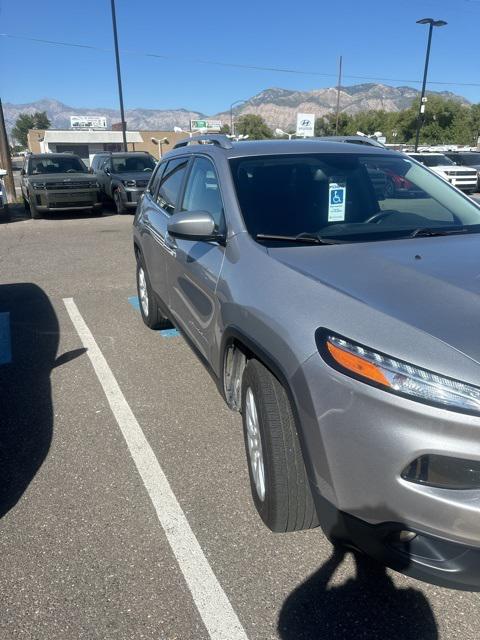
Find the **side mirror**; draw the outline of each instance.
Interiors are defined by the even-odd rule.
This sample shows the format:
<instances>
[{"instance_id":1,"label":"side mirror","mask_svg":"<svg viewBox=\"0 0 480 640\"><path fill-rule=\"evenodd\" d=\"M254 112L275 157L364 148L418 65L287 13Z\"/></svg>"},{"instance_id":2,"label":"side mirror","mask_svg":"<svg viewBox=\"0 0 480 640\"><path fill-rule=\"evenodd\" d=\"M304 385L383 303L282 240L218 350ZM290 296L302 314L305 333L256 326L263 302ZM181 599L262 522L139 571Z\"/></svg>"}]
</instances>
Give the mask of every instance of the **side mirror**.
<instances>
[{"instance_id":1,"label":"side mirror","mask_svg":"<svg viewBox=\"0 0 480 640\"><path fill-rule=\"evenodd\" d=\"M22 168L20 172L20 176L21 174L22 176L26 174L25 169Z\"/></svg>"},{"instance_id":2,"label":"side mirror","mask_svg":"<svg viewBox=\"0 0 480 640\"><path fill-rule=\"evenodd\" d=\"M107 167L105 167L104 170L105 174L110 175L110 173L111 173L109 168Z\"/></svg>"},{"instance_id":3,"label":"side mirror","mask_svg":"<svg viewBox=\"0 0 480 640\"><path fill-rule=\"evenodd\" d=\"M194 212L182 212L172 215L167 226L169 234L174 237L192 240L206 240L219 239L219 237L215 232L215 223L212 217L209 213L202 211L196 211Z\"/></svg>"}]
</instances>

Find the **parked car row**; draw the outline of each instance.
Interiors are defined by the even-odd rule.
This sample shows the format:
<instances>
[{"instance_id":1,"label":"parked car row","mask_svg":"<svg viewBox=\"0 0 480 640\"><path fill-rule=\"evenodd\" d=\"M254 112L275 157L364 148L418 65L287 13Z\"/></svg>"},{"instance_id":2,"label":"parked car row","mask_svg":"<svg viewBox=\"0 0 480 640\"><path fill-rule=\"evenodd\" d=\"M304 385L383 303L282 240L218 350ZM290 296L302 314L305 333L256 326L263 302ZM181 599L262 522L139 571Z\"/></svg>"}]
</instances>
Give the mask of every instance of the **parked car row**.
<instances>
[{"instance_id":1,"label":"parked car row","mask_svg":"<svg viewBox=\"0 0 480 640\"><path fill-rule=\"evenodd\" d=\"M40 218L45 212L76 211L82 212L89 211L93 214L101 214L103 203L112 199L118 213L134 212L138 202L148 182L156 161L152 156L145 152L125 152L123 153L102 153L93 157L90 171L78 156L72 153L26 154L21 172L21 189L25 209L30 212L32 218Z\"/></svg>"}]
</instances>

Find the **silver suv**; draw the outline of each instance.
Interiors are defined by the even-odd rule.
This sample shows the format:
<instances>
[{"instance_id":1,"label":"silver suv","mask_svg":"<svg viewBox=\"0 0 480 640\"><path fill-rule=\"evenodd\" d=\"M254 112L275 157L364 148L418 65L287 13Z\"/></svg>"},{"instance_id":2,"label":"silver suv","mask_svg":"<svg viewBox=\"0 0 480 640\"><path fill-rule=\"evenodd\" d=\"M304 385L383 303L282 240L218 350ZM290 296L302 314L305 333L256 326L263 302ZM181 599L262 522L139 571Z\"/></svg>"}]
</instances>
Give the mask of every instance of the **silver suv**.
<instances>
[{"instance_id":1,"label":"silver suv","mask_svg":"<svg viewBox=\"0 0 480 640\"><path fill-rule=\"evenodd\" d=\"M113 200L118 214L134 212L137 205L148 183L156 162L154 158L146 152L114 152L110 153L101 153L93 156L90 170L95 176L100 186L100 192L103 199Z\"/></svg>"},{"instance_id":2,"label":"silver suv","mask_svg":"<svg viewBox=\"0 0 480 640\"><path fill-rule=\"evenodd\" d=\"M145 324L154 330L174 323L211 373L228 406L242 415L252 496L261 518L272 531L289 531L321 525L330 540L356 547L398 570L436 584L471 590L480 588L480 343L477 330L480 313L479 260L480 207L438 176L405 155L380 148L323 141L277 141L232 143L222 136L201 136L179 143L157 166L134 218L134 246L141 313ZM406 197L379 197L371 177L381 172L402 178L411 193Z\"/></svg>"}]
</instances>

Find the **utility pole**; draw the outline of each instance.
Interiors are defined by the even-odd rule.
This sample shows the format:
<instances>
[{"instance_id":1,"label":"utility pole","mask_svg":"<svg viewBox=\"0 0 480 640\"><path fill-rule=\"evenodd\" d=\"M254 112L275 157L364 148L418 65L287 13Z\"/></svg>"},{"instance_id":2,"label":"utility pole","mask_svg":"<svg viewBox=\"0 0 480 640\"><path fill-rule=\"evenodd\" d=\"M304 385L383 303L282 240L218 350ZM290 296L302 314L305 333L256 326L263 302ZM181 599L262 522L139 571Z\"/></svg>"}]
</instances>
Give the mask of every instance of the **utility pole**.
<instances>
[{"instance_id":1,"label":"utility pole","mask_svg":"<svg viewBox=\"0 0 480 640\"><path fill-rule=\"evenodd\" d=\"M340 56L339 61L339 70L337 90L336 116L335 134L338 135L339 120L340 106L340 93L341 89L342 71L342 56Z\"/></svg>"},{"instance_id":2,"label":"utility pole","mask_svg":"<svg viewBox=\"0 0 480 640\"><path fill-rule=\"evenodd\" d=\"M7 202L12 204L16 202L16 194L13 175L10 151L5 125L2 102L0 98L0 167L4 169L7 172L4 178L4 182L7 195Z\"/></svg>"},{"instance_id":3,"label":"utility pole","mask_svg":"<svg viewBox=\"0 0 480 640\"><path fill-rule=\"evenodd\" d=\"M128 152L126 133L126 126L124 110L123 97L120 63L116 18L115 5L115 0L111 0L111 8L113 29L115 52L118 87L122 132L124 152Z\"/></svg>"}]
</instances>

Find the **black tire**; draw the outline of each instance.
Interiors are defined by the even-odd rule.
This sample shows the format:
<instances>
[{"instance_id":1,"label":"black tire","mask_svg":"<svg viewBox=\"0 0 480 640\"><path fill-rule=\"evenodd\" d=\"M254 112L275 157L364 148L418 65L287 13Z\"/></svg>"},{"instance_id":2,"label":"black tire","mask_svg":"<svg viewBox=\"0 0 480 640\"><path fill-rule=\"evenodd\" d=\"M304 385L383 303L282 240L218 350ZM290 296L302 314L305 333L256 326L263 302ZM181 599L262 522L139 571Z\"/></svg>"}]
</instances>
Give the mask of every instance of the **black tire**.
<instances>
[{"instance_id":1,"label":"black tire","mask_svg":"<svg viewBox=\"0 0 480 640\"><path fill-rule=\"evenodd\" d=\"M153 293L148 275L143 259L141 255L137 255L136 279L137 285L137 292L140 310L144 323L150 328L154 330L171 328L172 326L171 322L161 314L155 299ZM147 311L144 310L141 297L140 285L141 275L142 271L144 275L147 295Z\"/></svg>"},{"instance_id":2,"label":"black tire","mask_svg":"<svg viewBox=\"0 0 480 640\"><path fill-rule=\"evenodd\" d=\"M120 193L118 189L116 189L113 194L113 198L117 213L117 214L121 215L127 213L127 210L123 203Z\"/></svg>"},{"instance_id":3,"label":"black tire","mask_svg":"<svg viewBox=\"0 0 480 640\"><path fill-rule=\"evenodd\" d=\"M90 211L91 215L95 217L101 217L103 212L103 211L102 207L93 207Z\"/></svg>"},{"instance_id":4,"label":"black tire","mask_svg":"<svg viewBox=\"0 0 480 640\"><path fill-rule=\"evenodd\" d=\"M242 415L246 450L253 501L260 516L265 524L274 532L285 532L313 528L319 524L301 450L292 408L286 392L278 380L259 361L252 359L248 363L244 371L242 383ZM256 408L263 456L265 484L264 499L260 497L255 481L249 449L247 398L250 391L252 393Z\"/></svg>"},{"instance_id":5,"label":"black tire","mask_svg":"<svg viewBox=\"0 0 480 640\"><path fill-rule=\"evenodd\" d=\"M42 215L38 210L35 205L31 200L29 205L31 217L33 219L41 219L42 217Z\"/></svg>"}]
</instances>

